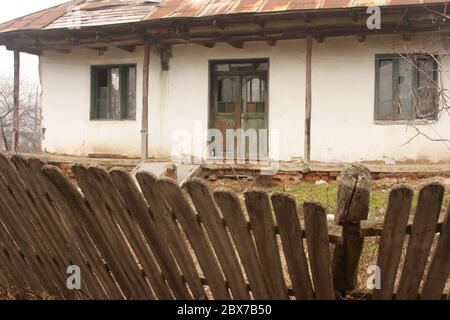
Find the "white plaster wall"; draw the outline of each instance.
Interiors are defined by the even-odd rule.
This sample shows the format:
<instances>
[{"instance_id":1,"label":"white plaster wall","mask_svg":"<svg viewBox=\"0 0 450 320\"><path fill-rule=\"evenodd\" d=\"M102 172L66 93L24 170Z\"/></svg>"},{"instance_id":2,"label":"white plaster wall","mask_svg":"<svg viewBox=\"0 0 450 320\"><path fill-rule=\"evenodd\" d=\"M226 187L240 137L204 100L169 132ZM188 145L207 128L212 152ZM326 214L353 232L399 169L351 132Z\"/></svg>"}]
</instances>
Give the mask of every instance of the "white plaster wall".
<instances>
[{"instance_id":1,"label":"white plaster wall","mask_svg":"<svg viewBox=\"0 0 450 320\"><path fill-rule=\"evenodd\" d=\"M193 142L201 146L206 146L206 133L197 134L194 127L200 123L205 128L208 120L209 98L209 60L221 59L268 58L270 63L269 78L269 129L280 130L279 149L281 160L289 160L303 156L305 57L304 40L279 41L273 48L264 43L248 43L240 50L222 43L211 49L193 45L180 45L173 47L170 72L162 72L158 55L152 51L150 70L150 95L149 99L150 153L157 157L168 156L175 147L180 153L195 154ZM47 130L44 144L47 151L51 152L84 155L91 153L113 153L138 157L140 146L140 127L142 91L142 48L130 53L112 49L101 57L94 51L74 51L70 54L45 53L40 60L43 95L44 126ZM393 52L388 42L393 41L409 52L417 51L425 45L419 41L399 42L392 37L370 38L361 44L354 37L327 39L322 44L314 43L313 60L312 161L347 161L380 160L384 157L397 160L417 159L422 158L433 161L450 160L450 149L443 143L430 141L420 136L407 145L402 146L416 131L404 125L378 125L374 120L375 54ZM90 66L94 64L106 64L137 63L137 121L90 121ZM440 136L450 138L450 119L444 114L437 123L420 127L423 132L434 138ZM448 89L450 82L450 57L445 57L442 62L447 72L441 75ZM179 140L172 140L177 132Z\"/></svg>"},{"instance_id":2,"label":"white plaster wall","mask_svg":"<svg viewBox=\"0 0 450 320\"><path fill-rule=\"evenodd\" d=\"M49 152L77 155L86 155L94 153L103 153L136 156L140 155L140 139L142 103L142 79L143 51L140 47L134 54L112 49L101 56L94 50L79 50L73 51L69 54L45 52L40 58L40 71L42 90L43 128L45 128L44 149ZM135 121L90 121L91 66L103 64L137 64L137 112ZM150 91L154 100L158 101L160 90L159 72L160 66L158 58L152 53L152 69ZM151 127L150 134L152 138L157 139L159 123L151 119L150 125ZM158 149L157 143L152 139L151 143ZM158 114L159 110L154 110L154 114Z\"/></svg>"},{"instance_id":3,"label":"white plaster wall","mask_svg":"<svg viewBox=\"0 0 450 320\"><path fill-rule=\"evenodd\" d=\"M442 142L432 142L422 135L407 143L417 132L413 126L399 123L383 125L374 123L375 82L375 54L399 52L406 53L419 52L423 50L440 53L440 47L433 46L436 42L429 37L408 42L401 41L396 37L370 37L361 44L353 38L342 38L328 39L322 44L315 43L313 54L313 102L312 125L312 159L323 161L351 161L380 160L384 157L400 161L422 159L432 161L450 160L450 144ZM422 132L433 139L450 138L450 117L444 112L436 123L415 126ZM446 90L450 89L450 56L442 57L443 71L441 75Z\"/></svg>"}]
</instances>

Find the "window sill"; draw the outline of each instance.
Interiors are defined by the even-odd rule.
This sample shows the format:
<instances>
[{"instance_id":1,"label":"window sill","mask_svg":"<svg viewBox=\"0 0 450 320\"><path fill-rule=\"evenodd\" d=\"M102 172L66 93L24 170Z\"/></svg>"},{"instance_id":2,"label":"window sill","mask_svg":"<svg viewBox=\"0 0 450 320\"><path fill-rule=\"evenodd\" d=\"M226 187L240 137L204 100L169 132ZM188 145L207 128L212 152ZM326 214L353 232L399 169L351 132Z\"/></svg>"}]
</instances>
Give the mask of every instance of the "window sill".
<instances>
[{"instance_id":1,"label":"window sill","mask_svg":"<svg viewBox=\"0 0 450 320\"><path fill-rule=\"evenodd\" d=\"M377 125L427 125L432 124L437 122L437 120L423 120L419 119L417 120L374 120L374 124Z\"/></svg>"}]
</instances>

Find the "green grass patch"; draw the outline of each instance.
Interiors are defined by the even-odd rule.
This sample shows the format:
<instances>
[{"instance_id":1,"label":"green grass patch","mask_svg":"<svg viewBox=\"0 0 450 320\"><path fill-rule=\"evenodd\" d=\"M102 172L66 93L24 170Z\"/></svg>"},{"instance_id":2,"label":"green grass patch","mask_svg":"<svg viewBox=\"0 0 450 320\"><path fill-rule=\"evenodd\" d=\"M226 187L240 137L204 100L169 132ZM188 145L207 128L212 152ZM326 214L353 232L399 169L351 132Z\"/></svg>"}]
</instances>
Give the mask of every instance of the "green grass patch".
<instances>
[{"instance_id":1,"label":"green grass patch","mask_svg":"<svg viewBox=\"0 0 450 320\"><path fill-rule=\"evenodd\" d=\"M293 195L296 199L298 204L301 204L306 201L317 201L323 204L329 213L334 213L336 209L336 204L338 184L334 183L318 185L308 182L303 182L298 184L284 187L278 187L273 190L276 191L284 191ZM370 205L370 210L369 219L383 218L384 210L387 206L389 191L383 190L374 190L371 192ZM447 208L450 202L450 193L445 193L443 208ZM416 207L418 199L418 192L415 192L413 200L413 208Z\"/></svg>"}]
</instances>

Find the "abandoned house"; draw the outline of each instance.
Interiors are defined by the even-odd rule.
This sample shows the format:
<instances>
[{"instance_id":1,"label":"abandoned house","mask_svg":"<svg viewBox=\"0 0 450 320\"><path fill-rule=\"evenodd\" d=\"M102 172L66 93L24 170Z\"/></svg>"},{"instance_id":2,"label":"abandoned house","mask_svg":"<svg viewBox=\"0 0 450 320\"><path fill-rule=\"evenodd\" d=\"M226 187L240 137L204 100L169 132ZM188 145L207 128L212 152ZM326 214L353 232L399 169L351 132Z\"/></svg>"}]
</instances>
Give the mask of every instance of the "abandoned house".
<instances>
[{"instance_id":1,"label":"abandoned house","mask_svg":"<svg viewBox=\"0 0 450 320\"><path fill-rule=\"evenodd\" d=\"M206 129L267 129L270 137L266 147L269 157L287 161L372 161L384 159L442 161L450 160L450 105L449 9L447 1L413 0L181 0L128 1L110 0L90 1L76 0L0 24L0 44L15 52L16 75L20 64L20 52L38 55L42 96L44 147L46 152L85 156L95 154L162 158L173 154L208 159L225 151L207 147L211 140ZM370 6L379 7L379 27L369 28L368 19L378 11Z\"/></svg>"}]
</instances>

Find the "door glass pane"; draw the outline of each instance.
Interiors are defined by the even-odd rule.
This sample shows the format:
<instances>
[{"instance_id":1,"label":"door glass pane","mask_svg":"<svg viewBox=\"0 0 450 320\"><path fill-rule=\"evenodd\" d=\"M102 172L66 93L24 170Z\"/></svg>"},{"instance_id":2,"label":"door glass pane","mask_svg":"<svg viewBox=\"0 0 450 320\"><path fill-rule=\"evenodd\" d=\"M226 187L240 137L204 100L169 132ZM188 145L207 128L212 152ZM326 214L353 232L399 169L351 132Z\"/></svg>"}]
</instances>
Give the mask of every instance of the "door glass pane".
<instances>
[{"instance_id":1,"label":"door glass pane","mask_svg":"<svg viewBox=\"0 0 450 320\"><path fill-rule=\"evenodd\" d=\"M120 119L120 69L118 68L112 68L111 71L111 82L110 95L109 114L109 118L112 119Z\"/></svg>"},{"instance_id":2,"label":"door glass pane","mask_svg":"<svg viewBox=\"0 0 450 320\"><path fill-rule=\"evenodd\" d=\"M215 65L215 70L218 71L225 72L230 70L230 65L228 64L219 64Z\"/></svg>"},{"instance_id":3,"label":"door glass pane","mask_svg":"<svg viewBox=\"0 0 450 320\"><path fill-rule=\"evenodd\" d=\"M225 113L230 113L234 112L235 108L235 103L239 101L239 83L238 78L234 77L227 77L225 78L219 79L218 84L218 112Z\"/></svg>"},{"instance_id":4,"label":"door glass pane","mask_svg":"<svg viewBox=\"0 0 450 320\"><path fill-rule=\"evenodd\" d=\"M393 75L393 60L380 60L378 63L379 80L378 87L378 117L382 119L387 119L393 118L393 105L392 101L393 93L393 81L392 83Z\"/></svg>"},{"instance_id":5,"label":"door glass pane","mask_svg":"<svg viewBox=\"0 0 450 320\"><path fill-rule=\"evenodd\" d=\"M247 88L246 93L247 110L246 111L250 113L255 112L261 112L261 113L265 112L265 80L259 77L255 77L249 79L246 84Z\"/></svg>"},{"instance_id":6,"label":"door glass pane","mask_svg":"<svg viewBox=\"0 0 450 320\"><path fill-rule=\"evenodd\" d=\"M264 63L257 63L256 66L256 70L263 71L267 71L268 69L268 63L266 62L262 62Z\"/></svg>"},{"instance_id":7,"label":"door glass pane","mask_svg":"<svg viewBox=\"0 0 450 320\"><path fill-rule=\"evenodd\" d=\"M129 119L135 119L136 117L136 68L134 67L129 67L127 70L128 75L127 92L126 91L127 97L127 111L126 118Z\"/></svg>"}]
</instances>

